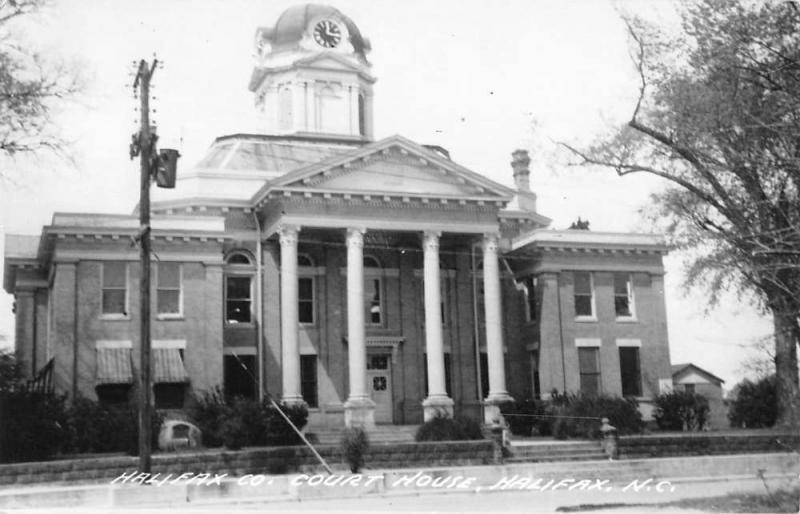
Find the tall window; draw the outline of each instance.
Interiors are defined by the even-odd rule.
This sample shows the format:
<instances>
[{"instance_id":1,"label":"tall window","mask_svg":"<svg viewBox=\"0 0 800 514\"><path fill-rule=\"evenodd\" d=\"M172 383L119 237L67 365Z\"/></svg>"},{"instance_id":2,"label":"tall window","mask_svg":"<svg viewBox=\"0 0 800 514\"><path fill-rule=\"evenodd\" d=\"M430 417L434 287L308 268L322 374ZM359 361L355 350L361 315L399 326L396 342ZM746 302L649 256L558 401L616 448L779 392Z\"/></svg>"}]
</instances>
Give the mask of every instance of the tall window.
<instances>
[{"instance_id":1,"label":"tall window","mask_svg":"<svg viewBox=\"0 0 800 514\"><path fill-rule=\"evenodd\" d=\"M480 369L481 393L483 398L479 398L482 399L488 396L490 386L489 383L489 378L488 355L486 352L480 352L480 359L479 363Z\"/></svg>"},{"instance_id":2,"label":"tall window","mask_svg":"<svg viewBox=\"0 0 800 514\"><path fill-rule=\"evenodd\" d=\"M574 272L574 296L575 316L579 318L594 318L594 301L593 280L591 272Z\"/></svg>"},{"instance_id":3,"label":"tall window","mask_svg":"<svg viewBox=\"0 0 800 514\"><path fill-rule=\"evenodd\" d=\"M525 278L524 283L526 287L526 321L532 322L537 320L537 306L536 295L537 277L530 276Z\"/></svg>"},{"instance_id":4,"label":"tall window","mask_svg":"<svg viewBox=\"0 0 800 514\"><path fill-rule=\"evenodd\" d=\"M318 407L318 394L317 371L317 359L316 355L300 355L301 395L309 407Z\"/></svg>"},{"instance_id":5,"label":"tall window","mask_svg":"<svg viewBox=\"0 0 800 514\"><path fill-rule=\"evenodd\" d=\"M251 290L251 277L247 276L227 276L226 281L226 321L229 323L251 323L251 305L252 301Z\"/></svg>"},{"instance_id":6,"label":"tall window","mask_svg":"<svg viewBox=\"0 0 800 514\"><path fill-rule=\"evenodd\" d=\"M118 315L123 316L127 315L127 264L123 262L107 262L102 264L102 314L107 315Z\"/></svg>"},{"instance_id":7,"label":"tall window","mask_svg":"<svg viewBox=\"0 0 800 514\"><path fill-rule=\"evenodd\" d=\"M314 276L300 276L298 279L298 321L303 324L314 324ZM301 275L303 272L302 268L309 268L313 267L313 261L306 254L298 254L298 264Z\"/></svg>"},{"instance_id":8,"label":"tall window","mask_svg":"<svg viewBox=\"0 0 800 514\"><path fill-rule=\"evenodd\" d=\"M383 324L382 280L380 276L380 265L376 258L369 256L365 256L363 260L365 271L364 295L366 314L367 324L378 325Z\"/></svg>"},{"instance_id":9,"label":"tall window","mask_svg":"<svg viewBox=\"0 0 800 514\"><path fill-rule=\"evenodd\" d=\"M256 395L256 357L253 355L225 355L223 360L224 370L224 392L227 398L241 397L253 399Z\"/></svg>"},{"instance_id":10,"label":"tall window","mask_svg":"<svg viewBox=\"0 0 800 514\"><path fill-rule=\"evenodd\" d=\"M293 115L293 107L292 90L287 87L281 89L279 93L279 102L278 125L279 129L283 130L291 128Z\"/></svg>"},{"instance_id":11,"label":"tall window","mask_svg":"<svg viewBox=\"0 0 800 514\"><path fill-rule=\"evenodd\" d=\"M622 391L622 396L641 396L642 390L641 383L640 356L638 347L619 347L619 353L621 377Z\"/></svg>"},{"instance_id":12,"label":"tall window","mask_svg":"<svg viewBox=\"0 0 800 514\"><path fill-rule=\"evenodd\" d=\"M579 347L578 349L580 380L580 389L582 393L589 395L598 395L600 392L600 377L599 354L599 348L595 347Z\"/></svg>"},{"instance_id":13,"label":"tall window","mask_svg":"<svg viewBox=\"0 0 800 514\"><path fill-rule=\"evenodd\" d=\"M182 312L181 297L181 285L182 281L181 272L181 265L177 263L167 262L159 262L157 268L157 314L164 316L180 316Z\"/></svg>"},{"instance_id":14,"label":"tall window","mask_svg":"<svg viewBox=\"0 0 800 514\"><path fill-rule=\"evenodd\" d=\"M540 384L539 363L539 354L538 350L536 351L532 351L530 355L531 363L531 376L532 394L535 399L539 399L541 396Z\"/></svg>"},{"instance_id":15,"label":"tall window","mask_svg":"<svg viewBox=\"0 0 800 514\"><path fill-rule=\"evenodd\" d=\"M634 317L632 286L631 275L622 273L614 273L614 301L616 317L621 318L630 318Z\"/></svg>"}]
</instances>

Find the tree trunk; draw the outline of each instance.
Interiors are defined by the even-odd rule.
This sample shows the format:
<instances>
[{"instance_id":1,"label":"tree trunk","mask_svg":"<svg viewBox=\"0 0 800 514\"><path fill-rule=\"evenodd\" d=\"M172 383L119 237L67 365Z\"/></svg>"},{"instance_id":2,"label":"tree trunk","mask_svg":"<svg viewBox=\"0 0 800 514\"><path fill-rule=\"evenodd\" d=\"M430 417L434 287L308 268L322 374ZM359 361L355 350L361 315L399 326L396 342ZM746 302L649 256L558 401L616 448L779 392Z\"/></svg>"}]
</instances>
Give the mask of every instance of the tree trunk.
<instances>
[{"instance_id":1,"label":"tree trunk","mask_svg":"<svg viewBox=\"0 0 800 514\"><path fill-rule=\"evenodd\" d=\"M796 326L797 326L796 312L786 308L786 302L780 300L777 305L773 304L772 310L775 335L775 357L778 409L776 426L786 428L797 429L800 415L800 406L797 401L800 396L798 381L797 340Z\"/></svg>"}]
</instances>

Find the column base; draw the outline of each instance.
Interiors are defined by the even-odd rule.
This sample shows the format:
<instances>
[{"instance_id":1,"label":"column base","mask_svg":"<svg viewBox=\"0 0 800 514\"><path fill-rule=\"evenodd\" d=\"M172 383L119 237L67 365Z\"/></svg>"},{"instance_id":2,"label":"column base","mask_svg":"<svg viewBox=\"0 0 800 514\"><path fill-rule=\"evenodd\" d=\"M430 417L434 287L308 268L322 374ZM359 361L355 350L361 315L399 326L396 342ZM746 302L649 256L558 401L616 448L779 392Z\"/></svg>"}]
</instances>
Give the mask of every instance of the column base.
<instances>
[{"instance_id":1,"label":"column base","mask_svg":"<svg viewBox=\"0 0 800 514\"><path fill-rule=\"evenodd\" d=\"M437 417L453 418L454 412L454 401L450 398L446 396L435 396L426 398L422 403L424 418L423 418L425 422Z\"/></svg>"},{"instance_id":2,"label":"column base","mask_svg":"<svg viewBox=\"0 0 800 514\"><path fill-rule=\"evenodd\" d=\"M484 409L484 423L487 425L498 425L505 426L506 422L500 411L500 405L509 402L513 402L514 400L507 392L493 393L483 401Z\"/></svg>"},{"instance_id":3,"label":"column base","mask_svg":"<svg viewBox=\"0 0 800 514\"><path fill-rule=\"evenodd\" d=\"M293 396L285 396L281 398L280 403L284 404L288 406L308 406L307 404L301 396L291 395Z\"/></svg>"},{"instance_id":4,"label":"column base","mask_svg":"<svg viewBox=\"0 0 800 514\"><path fill-rule=\"evenodd\" d=\"M375 408L375 402L368 398L350 398L344 404L345 427L350 428L361 428L365 430L371 430L375 428L374 414Z\"/></svg>"}]
</instances>

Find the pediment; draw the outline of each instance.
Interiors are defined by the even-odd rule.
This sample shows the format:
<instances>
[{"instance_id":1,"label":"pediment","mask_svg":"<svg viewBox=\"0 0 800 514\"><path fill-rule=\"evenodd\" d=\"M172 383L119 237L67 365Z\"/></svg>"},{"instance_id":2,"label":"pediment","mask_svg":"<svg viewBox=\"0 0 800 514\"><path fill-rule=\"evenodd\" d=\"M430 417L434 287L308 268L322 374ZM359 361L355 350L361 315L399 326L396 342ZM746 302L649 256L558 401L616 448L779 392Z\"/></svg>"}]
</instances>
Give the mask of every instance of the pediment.
<instances>
[{"instance_id":1,"label":"pediment","mask_svg":"<svg viewBox=\"0 0 800 514\"><path fill-rule=\"evenodd\" d=\"M272 184L270 189L310 190L337 193L360 193L438 197L450 199L466 198L493 201L509 201L513 195L513 191L457 164L435 152L401 137L394 136L344 155L333 158L286 175Z\"/></svg>"},{"instance_id":2,"label":"pediment","mask_svg":"<svg viewBox=\"0 0 800 514\"><path fill-rule=\"evenodd\" d=\"M348 58L332 53L324 53L301 59L295 62L296 67L312 67L316 69L324 69L340 71L359 72L365 72L364 66Z\"/></svg>"}]
</instances>

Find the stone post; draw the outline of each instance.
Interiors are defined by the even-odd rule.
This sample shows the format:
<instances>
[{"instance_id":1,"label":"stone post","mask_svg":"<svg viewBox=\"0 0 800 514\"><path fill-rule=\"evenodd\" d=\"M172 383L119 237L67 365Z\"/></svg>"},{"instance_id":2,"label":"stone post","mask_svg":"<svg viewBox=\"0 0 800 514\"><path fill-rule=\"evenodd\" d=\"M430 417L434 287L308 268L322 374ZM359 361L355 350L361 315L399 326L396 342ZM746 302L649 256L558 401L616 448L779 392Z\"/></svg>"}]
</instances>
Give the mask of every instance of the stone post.
<instances>
[{"instance_id":1,"label":"stone post","mask_svg":"<svg viewBox=\"0 0 800 514\"><path fill-rule=\"evenodd\" d=\"M298 313L298 292L297 259L298 228L293 226L284 226L279 229L281 254L281 310L282 370L282 401L288 404L298 405L304 403L301 392L300 381L300 367Z\"/></svg>"}]
</instances>

